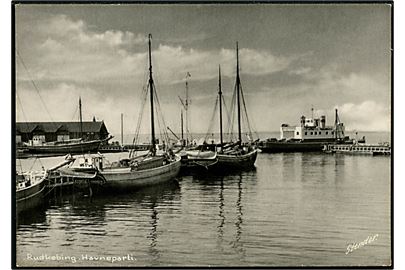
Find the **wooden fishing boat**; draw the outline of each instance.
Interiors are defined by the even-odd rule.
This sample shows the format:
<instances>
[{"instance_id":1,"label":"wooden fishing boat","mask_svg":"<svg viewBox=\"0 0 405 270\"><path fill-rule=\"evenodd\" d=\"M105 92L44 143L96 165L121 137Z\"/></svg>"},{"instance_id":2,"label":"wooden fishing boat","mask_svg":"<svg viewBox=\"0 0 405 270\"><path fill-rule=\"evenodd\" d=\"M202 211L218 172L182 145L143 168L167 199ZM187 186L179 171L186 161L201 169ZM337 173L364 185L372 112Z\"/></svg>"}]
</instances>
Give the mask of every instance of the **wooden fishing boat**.
<instances>
[{"instance_id":1,"label":"wooden fishing boat","mask_svg":"<svg viewBox=\"0 0 405 270\"><path fill-rule=\"evenodd\" d=\"M223 139L222 122L222 101L221 78L221 72L219 67L219 89L218 94L219 98L220 132L220 148L217 155L218 159L218 163L216 165L217 169L225 168L240 169L253 168L257 157L257 150L253 144L249 143L242 143L241 128L241 110L240 101L243 97L242 87L241 85L239 71L239 66L238 43L236 45L237 66L236 73L236 82L235 87L237 112L238 120L238 140L232 147L224 145ZM247 114L246 108L244 108L246 113ZM243 101L243 106L245 103L243 99Z\"/></svg>"},{"instance_id":2,"label":"wooden fishing boat","mask_svg":"<svg viewBox=\"0 0 405 270\"><path fill-rule=\"evenodd\" d=\"M44 192L46 188L47 184L47 178L50 172L52 172L64 166L73 162L75 160L71 156L67 156L64 161L57 165L46 170L38 171L20 172L16 172L16 205L17 213L37 207L43 203L44 196Z\"/></svg>"},{"instance_id":3,"label":"wooden fishing boat","mask_svg":"<svg viewBox=\"0 0 405 270\"><path fill-rule=\"evenodd\" d=\"M101 143L105 142L111 139L111 137L101 140L92 140L90 141L78 140L59 142L51 142L36 144L35 143L25 144L26 148L29 153L36 154L69 154L67 153L73 154L93 152L97 152Z\"/></svg>"},{"instance_id":4,"label":"wooden fishing boat","mask_svg":"<svg viewBox=\"0 0 405 270\"><path fill-rule=\"evenodd\" d=\"M192 140L189 129L189 121L188 112L191 101L189 98L188 89L189 91L188 83L187 79L191 76L189 72L187 72L186 77L185 97L184 100L179 96L179 98L185 112L186 117L186 138L184 138L183 123L183 110L181 110L181 139L168 127L167 127L170 132L177 138L181 145L181 147L186 150L181 152L181 158L183 171L196 170L202 169L207 170L218 162L217 155L215 149L204 149L192 144Z\"/></svg>"},{"instance_id":5,"label":"wooden fishing boat","mask_svg":"<svg viewBox=\"0 0 405 270\"><path fill-rule=\"evenodd\" d=\"M242 147L242 149L238 149L235 151L228 151L230 152L224 151L223 153L219 154L218 155L218 166L220 167L235 168L243 168L243 169L255 167L254 166L257 156L257 149L254 149L248 146L246 147Z\"/></svg>"},{"instance_id":6,"label":"wooden fishing boat","mask_svg":"<svg viewBox=\"0 0 405 270\"><path fill-rule=\"evenodd\" d=\"M110 136L108 138L101 140L84 140L80 138L61 141L43 142L40 138L35 138L27 143L24 143L25 148L28 153L35 154L77 154L82 153L97 152L101 144L114 137ZM79 96L79 104L80 126L80 134L83 138L83 132L82 109L81 99Z\"/></svg>"},{"instance_id":7,"label":"wooden fishing boat","mask_svg":"<svg viewBox=\"0 0 405 270\"><path fill-rule=\"evenodd\" d=\"M217 154L216 152L212 151L189 150L188 150L187 149L184 153L184 157L182 159L182 167L186 169L203 169L208 170L212 167L216 165L218 161Z\"/></svg>"},{"instance_id":8,"label":"wooden fishing boat","mask_svg":"<svg viewBox=\"0 0 405 270\"><path fill-rule=\"evenodd\" d=\"M138 188L146 186L153 185L169 181L176 177L179 173L181 164L180 160L180 156L176 155L168 157L148 155L148 156L139 160L131 160L128 164L105 167L101 170L100 169L101 175L106 179L105 185L108 187L120 189L133 188Z\"/></svg>"},{"instance_id":9,"label":"wooden fishing boat","mask_svg":"<svg viewBox=\"0 0 405 270\"><path fill-rule=\"evenodd\" d=\"M157 141L155 137L154 112L154 106L155 88L152 73L151 46L151 35L149 34L148 48L149 56L149 75L148 88L150 95L151 142L149 151L147 154L140 156L133 156L131 151L128 158L122 159L108 164L102 155L93 156L92 161L93 166L96 166L105 180L105 187L120 189L122 190L132 188L137 188L161 183L169 181L178 175L181 165L181 160L180 156L176 155L169 149L164 149L164 153L160 154L157 154Z\"/></svg>"},{"instance_id":10,"label":"wooden fishing boat","mask_svg":"<svg viewBox=\"0 0 405 270\"><path fill-rule=\"evenodd\" d=\"M16 173L16 205L17 213L30 209L34 208L38 206L43 203L43 196L46 186L46 170L42 171L35 171L20 173Z\"/></svg>"}]
</instances>

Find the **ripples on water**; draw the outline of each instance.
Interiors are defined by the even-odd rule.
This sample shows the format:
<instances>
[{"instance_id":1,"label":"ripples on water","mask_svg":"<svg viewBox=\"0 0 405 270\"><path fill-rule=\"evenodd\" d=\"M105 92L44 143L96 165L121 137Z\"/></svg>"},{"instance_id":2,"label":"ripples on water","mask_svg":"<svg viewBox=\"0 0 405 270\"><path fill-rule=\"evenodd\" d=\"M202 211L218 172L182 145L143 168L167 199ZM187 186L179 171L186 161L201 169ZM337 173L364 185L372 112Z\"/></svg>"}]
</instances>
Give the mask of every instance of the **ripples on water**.
<instances>
[{"instance_id":1,"label":"ripples on water","mask_svg":"<svg viewBox=\"0 0 405 270\"><path fill-rule=\"evenodd\" d=\"M17 226L17 265L68 266L119 266L118 262L91 262L79 259L74 265L70 260L54 261L37 261L27 260L27 253L37 256L42 254L72 256L81 259L82 255L95 256L124 256L130 253L135 260L120 264L130 266L234 266L369 265L390 265L390 157L355 156L302 153L280 154L259 154L254 171L220 175L184 175L165 185L157 186L126 194L97 194L91 199L80 194L51 194L49 205L18 217ZM358 243L375 234L380 235L374 242L346 255L347 245L354 242Z\"/></svg>"}]
</instances>

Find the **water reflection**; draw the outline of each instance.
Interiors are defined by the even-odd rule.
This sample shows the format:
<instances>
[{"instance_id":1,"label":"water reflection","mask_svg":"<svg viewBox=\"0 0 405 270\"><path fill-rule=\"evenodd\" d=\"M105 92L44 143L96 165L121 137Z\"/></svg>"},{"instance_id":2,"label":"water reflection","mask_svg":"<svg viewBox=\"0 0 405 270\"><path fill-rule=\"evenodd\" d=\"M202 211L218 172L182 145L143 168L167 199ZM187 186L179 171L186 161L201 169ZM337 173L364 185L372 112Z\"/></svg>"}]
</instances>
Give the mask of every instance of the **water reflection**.
<instances>
[{"instance_id":1,"label":"water reflection","mask_svg":"<svg viewBox=\"0 0 405 270\"><path fill-rule=\"evenodd\" d=\"M332 161L334 166L333 169L334 180L335 186L340 186L339 184L344 180L342 176L342 173L344 173L344 170L342 170L345 164L345 155L338 154L334 154L333 157L333 161Z\"/></svg>"},{"instance_id":2,"label":"water reflection","mask_svg":"<svg viewBox=\"0 0 405 270\"><path fill-rule=\"evenodd\" d=\"M18 228L21 226L31 225L35 226L35 224L45 224L46 222L46 216L45 212L46 210L46 206L41 206L27 211L21 212L16 215L16 227Z\"/></svg>"},{"instance_id":3,"label":"water reflection","mask_svg":"<svg viewBox=\"0 0 405 270\"><path fill-rule=\"evenodd\" d=\"M326 173L325 169L328 157L329 156L325 154L313 153L302 153L301 156L302 171L301 172L301 181L304 182L313 182L314 180L317 182L325 182L327 179L325 172Z\"/></svg>"},{"instance_id":4,"label":"water reflection","mask_svg":"<svg viewBox=\"0 0 405 270\"><path fill-rule=\"evenodd\" d=\"M183 266L187 265L208 266L265 266L318 265L326 259L333 265L361 265L373 259L372 263L381 265L390 259L389 217L389 161L368 157L354 157L338 155L314 155L310 153L280 154L258 155L257 170L216 174L202 174L179 177L180 183L173 182L127 193L95 192L92 200L80 193L69 194L66 189L51 194L50 203L43 209L18 217L17 242L19 261L24 263L26 253L60 253L79 256L84 253L95 255L124 255L128 252L138 259L119 266ZM363 235L366 230L383 236L375 243L350 256L344 254L347 243ZM82 262L82 266L112 266L107 263ZM64 262L57 266L73 266ZM40 266L47 266L50 262L42 262Z\"/></svg>"},{"instance_id":5,"label":"water reflection","mask_svg":"<svg viewBox=\"0 0 405 270\"><path fill-rule=\"evenodd\" d=\"M243 208L242 203L242 193L243 195L242 188L242 175L239 175L238 188L238 194L236 204L237 216L235 224L236 230L235 240L233 246L237 251L237 252L241 254L241 259L244 259L245 255L245 251L243 247L243 242L241 242L242 228L243 218L243 211L242 213Z\"/></svg>"},{"instance_id":6,"label":"water reflection","mask_svg":"<svg viewBox=\"0 0 405 270\"><path fill-rule=\"evenodd\" d=\"M220 181L219 196L219 218L220 222L217 228L218 228L218 237L221 241L223 238L223 231L225 222L224 205L224 187L223 178L222 176Z\"/></svg>"},{"instance_id":7,"label":"water reflection","mask_svg":"<svg viewBox=\"0 0 405 270\"><path fill-rule=\"evenodd\" d=\"M156 206L156 201L153 201L151 205L151 209L152 211L150 223L151 229L148 237L151 241L150 244L149 252L152 257L153 262L157 263L159 261L159 257L160 257L159 251L156 246L157 246L157 241L158 235L157 231L158 221L158 212Z\"/></svg>"}]
</instances>

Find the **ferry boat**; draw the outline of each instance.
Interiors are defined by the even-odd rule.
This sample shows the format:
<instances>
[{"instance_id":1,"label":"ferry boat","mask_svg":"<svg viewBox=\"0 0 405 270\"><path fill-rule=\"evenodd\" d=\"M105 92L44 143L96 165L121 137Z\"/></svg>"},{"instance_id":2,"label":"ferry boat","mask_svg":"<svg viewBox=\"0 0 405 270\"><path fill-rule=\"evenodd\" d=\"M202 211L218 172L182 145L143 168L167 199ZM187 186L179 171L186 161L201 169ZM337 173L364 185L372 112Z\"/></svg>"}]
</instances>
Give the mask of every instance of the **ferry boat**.
<instances>
[{"instance_id":1,"label":"ferry boat","mask_svg":"<svg viewBox=\"0 0 405 270\"><path fill-rule=\"evenodd\" d=\"M338 153L357 154L380 155L391 155L391 148L389 144L385 143L383 144L374 145L370 144L328 144L324 145L323 150L324 152L329 153Z\"/></svg>"},{"instance_id":2,"label":"ferry boat","mask_svg":"<svg viewBox=\"0 0 405 270\"><path fill-rule=\"evenodd\" d=\"M262 152L272 153L283 152L299 152L322 151L323 147L326 143L334 143L339 144L343 143L348 144L353 144L353 140L348 137L350 136L345 136L345 128L343 123L341 123L338 114L337 108L335 111L335 124L332 126L326 126L326 116L323 115L319 118L307 118L301 115L300 126L291 126L287 124L282 124L280 128L280 139L273 138L258 142L258 148L262 150ZM365 137L358 141L365 142Z\"/></svg>"}]
</instances>

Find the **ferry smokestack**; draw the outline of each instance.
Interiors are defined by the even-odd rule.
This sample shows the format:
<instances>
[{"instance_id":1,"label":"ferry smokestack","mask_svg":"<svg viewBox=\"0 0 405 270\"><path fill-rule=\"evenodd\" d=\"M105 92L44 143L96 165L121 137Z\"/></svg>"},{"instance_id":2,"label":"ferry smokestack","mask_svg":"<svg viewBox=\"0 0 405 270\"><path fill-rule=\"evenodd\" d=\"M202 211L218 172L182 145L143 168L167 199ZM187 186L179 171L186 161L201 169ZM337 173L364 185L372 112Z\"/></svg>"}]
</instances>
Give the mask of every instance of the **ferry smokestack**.
<instances>
[{"instance_id":1,"label":"ferry smokestack","mask_svg":"<svg viewBox=\"0 0 405 270\"><path fill-rule=\"evenodd\" d=\"M305 116L301 116L301 126L304 126L305 124L305 120L306 120Z\"/></svg>"},{"instance_id":2,"label":"ferry smokestack","mask_svg":"<svg viewBox=\"0 0 405 270\"><path fill-rule=\"evenodd\" d=\"M326 116L324 115L322 115L320 119L321 127L321 128L325 128L326 126Z\"/></svg>"}]
</instances>

